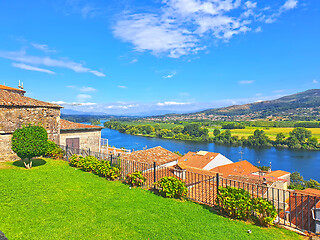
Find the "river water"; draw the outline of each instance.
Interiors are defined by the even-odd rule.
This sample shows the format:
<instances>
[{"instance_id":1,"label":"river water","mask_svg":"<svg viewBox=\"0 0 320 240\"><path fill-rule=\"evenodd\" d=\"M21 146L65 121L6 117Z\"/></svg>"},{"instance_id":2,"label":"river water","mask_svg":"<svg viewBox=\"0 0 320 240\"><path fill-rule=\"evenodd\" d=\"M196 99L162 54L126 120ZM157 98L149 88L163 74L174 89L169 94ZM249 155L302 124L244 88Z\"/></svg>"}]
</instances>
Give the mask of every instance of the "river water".
<instances>
[{"instance_id":1,"label":"river water","mask_svg":"<svg viewBox=\"0 0 320 240\"><path fill-rule=\"evenodd\" d=\"M105 128L102 131L102 138L109 138L109 145L117 147L124 147L127 149L142 150L144 147L149 148L160 146L171 151L178 151L181 153L186 153L190 151L195 152L201 150L220 153L234 162L241 160L241 151L242 153L242 159L250 162L255 165L266 166L271 166L273 170L282 170L290 172L298 171L306 180L311 178L320 181L320 151L294 150L273 148L262 149L242 147L238 147L217 145L213 143L193 142L189 141L173 140L136 136L120 133L118 131Z\"/></svg>"}]
</instances>

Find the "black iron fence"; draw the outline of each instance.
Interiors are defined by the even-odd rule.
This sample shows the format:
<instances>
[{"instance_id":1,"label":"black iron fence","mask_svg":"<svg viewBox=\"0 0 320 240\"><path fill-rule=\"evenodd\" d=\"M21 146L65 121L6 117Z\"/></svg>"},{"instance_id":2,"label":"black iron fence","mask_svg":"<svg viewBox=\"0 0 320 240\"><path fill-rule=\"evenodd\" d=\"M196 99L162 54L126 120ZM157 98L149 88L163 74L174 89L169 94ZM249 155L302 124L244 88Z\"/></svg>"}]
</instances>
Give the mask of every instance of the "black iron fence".
<instances>
[{"instance_id":1,"label":"black iron fence","mask_svg":"<svg viewBox=\"0 0 320 240\"><path fill-rule=\"evenodd\" d=\"M229 186L246 190L253 197L261 197L271 202L277 210L278 214L276 221L279 224L291 227L304 232L319 234L315 229L320 228L320 219L317 220L314 211L318 203L318 209L320 204L320 197L312 194L307 194L301 191L288 190L285 184L276 187L271 184L261 182L257 183L253 183L243 180L236 180L229 177L225 178L216 173L210 173L210 170L207 174L186 170L177 169L172 166L158 165L154 162L142 162L124 159L120 154L104 154L101 152L93 152L89 150L76 149L64 146L60 146L64 151L64 159L68 162L70 157L74 154L82 155L84 157L89 156L93 156L100 160L108 160L113 165L120 166L121 172L121 180L124 180L127 174L140 170L147 180L144 187L149 188L154 188L154 183L163 177L173 176L185 182L188 189L187 199L211 206L215 206L215 200L218 193L218 187L221 186L225 187Z\"/></svg>"}]
</instances>

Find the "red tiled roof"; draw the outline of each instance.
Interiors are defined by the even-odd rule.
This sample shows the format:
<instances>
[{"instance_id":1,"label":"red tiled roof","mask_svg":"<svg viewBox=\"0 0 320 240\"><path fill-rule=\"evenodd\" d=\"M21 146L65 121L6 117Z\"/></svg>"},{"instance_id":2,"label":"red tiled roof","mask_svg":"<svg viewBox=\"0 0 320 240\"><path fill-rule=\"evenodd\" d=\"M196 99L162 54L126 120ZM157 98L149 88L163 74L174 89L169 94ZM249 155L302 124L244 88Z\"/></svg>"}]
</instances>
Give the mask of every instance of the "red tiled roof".
<instances>
[{"instance_id":1,"label":"red tiled roof","mask_svg":"<svg viewBox=\"0 0 320 240\"><path fill-rule=\"evenodd\" d=\"M4 90L0 89L0 106L5 106L18 107L22 106L25 107L41 107L58 108L62 108L61 106L54 104L42 101L40 101L35 99L20 95L20 94L6 90Z\"/></svg>"},{"instance_id":2,"label":"red tiled roof","mask_svg":"<svg viewBox=\"0 0 320 240\"><path fill-rule=\"evenodd\" d=\"M311 188L307 188L303 190L300 192L307 194L314 195L315 196L319 196L320 198L320 190L315 189Z\"/></svg>"},{"instance_id":3,"label":"red tiled roof","mask_svg":"<svg viewBox=\"0 0 320 240\"><path fill-rule=\"evenodd\" d=\"M103 128L104 127L90 125L77 123L69 121L62 119L60 119L60 125L61 123L60 130L75 130L92 129L98 129L98 130Z\"/></svg>"},{"instance_id":4,"label":"red tiled roof","mask_svg":"<svg viewBox=\"0 0 320 240\"><path fill-rule=\"evenodd\" d=\"M184 157L179 158L178 162L191 167L198 168L202 169L203 168L211 162L215 157L219 155L219 153L208 152L208 153L204 155L200 155L194 152L188 152L188 153L183 156Z\"/></svg>"},{"instance_id":5,"label":"red tiled roof","mask_svg":"<svg viewBox=\"0 0 320 240\"><path fill-rule=\"evenodd\" d=\"M123 158L127 160L142 162L147 163L151 163L156 162L158 166L167 163L177 160L178 160L179 156L179 155L176 154L159 146L157 147L152 148L145 150L141 150L132 152L132 153L125 156Z\"/></svg>"},{"instance_id":6,"label":"red tiled roof","mask_svg":"<svg viewBox=\"0 0 320 240\"><path fill-rule=\"evenodd\" d=\"M320 201L316 204L316 208L320 209Z\"/></svg>"},{"instance_id":7,"label":"red tiled roof","mask_svg":"<svg viewBox=\"0 0 320 240\"><path fill-rule=\"evenodd\" d=\"M216 171L214 172L222 173L224 177L226 177L230 175L247 175L252 173L253 172L258 172L259 170L259 169L247 161L245 160L243 161L237 162L220 166L212 169L211 171Z\"/></svg>"},{"instance_id":8,"label":"red tiled roof","mask_svg":"<svg viewBox=\"0 0 320 240\"><path fill-rule=\"evenodd\" d=\"M277 178L280 178L288 174L290 174L290 172L288 172L280 170L275 170L277 171L273 171L270 173L266 173L266 174L265 176Z\"/></svg>"},{"instance_id":9,"label":"red tiled roof","mask_svg":"<svg viewBox=\"0 0 320 240\"><path fill-rule=\"evenodd\" d=\"M27 92L21 89L9 87L4 85L0 85L0 89L4 90L19 91L24 93Z\"/></svg>"}]
</instances>

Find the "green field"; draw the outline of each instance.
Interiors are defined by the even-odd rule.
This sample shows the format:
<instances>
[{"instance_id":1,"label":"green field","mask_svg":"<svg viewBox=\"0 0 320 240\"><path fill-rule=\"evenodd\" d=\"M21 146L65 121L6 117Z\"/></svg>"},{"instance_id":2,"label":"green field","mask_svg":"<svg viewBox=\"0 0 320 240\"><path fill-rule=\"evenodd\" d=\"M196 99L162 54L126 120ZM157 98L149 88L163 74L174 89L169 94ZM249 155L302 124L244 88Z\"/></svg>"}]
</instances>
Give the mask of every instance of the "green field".
<instances>
[{"instance_id":1,"label":"green field","mask_svg":"<svg viewBox=\"0 0 320 240\"><path fill-rule=\"evenodd\" d=\"M233 136L234 135L240 137L246 137L246 139L249 135L253 135L253 134L256 129L263 130L266 134L268 136L273 140L275 140L277 134L282 132L287 137L289 137L289 132L293 130L295 128L283 128L265 127L247 127L244 129L232 129L230 130ZM306 128L311 131L313 136L317 137L319 140L320 136L320 128ZM213 136L213 132L214 128L210 128L209 131L209 136ZM220 131L225 131L222 129L220 129Z\"/></svg>"},{"instance_id":2,"label":"green field","mask_svg":"<svg viewBox=\"0 0 320 240\"><path fill-rule=\"evenodd\" d=\"M16 163L0 163L0 230L4 232L8 239L152 239L259 239L263 240L270 239L302 239L298 234L279 228L262 228L252 224L226 218L216 214L208 207L188 201L183 202L160 197L151 192L140 189L130 189L119 181L111 182L92 174L70 167L66 162L45 159L35 161L35 167L30 170L25 169ZM250 229L252 233L246 233Z\"/></svg>"}]
</instances>

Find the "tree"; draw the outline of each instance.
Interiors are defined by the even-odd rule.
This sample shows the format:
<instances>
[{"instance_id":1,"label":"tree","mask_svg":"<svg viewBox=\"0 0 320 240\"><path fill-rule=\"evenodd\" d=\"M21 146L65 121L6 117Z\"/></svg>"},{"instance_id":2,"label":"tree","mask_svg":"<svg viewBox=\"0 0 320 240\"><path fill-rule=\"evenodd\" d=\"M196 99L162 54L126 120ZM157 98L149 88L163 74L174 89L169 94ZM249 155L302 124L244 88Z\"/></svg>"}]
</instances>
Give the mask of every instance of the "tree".
<instances>
[{"instance_id":1,"label":"tree","mask_svg":"<svg viewBox=\"0 0 320 240\"><path fill-rule=\"evenodd\" d=\"M281 132L282 133L278 133L276 136L276 143L279 144L283 143L284 139L285 139L285 135Z\"/></svg>"},{"instance_id":2,"label":"tree","mask_svg":"<svg viewBox=\"0 0 320 240\"><path fill-rule=\"evenodd\" d=\"M32 158L40 156L45 155L48 147L48 138L47 131L43 127L39 126L33 126L29 125L20 129L15 130L12 136L12 149L23 161L26 168L29 169L32 167Z\"/></svg>"},{"instance_id":3,"label":"tree","mask_svg":"<svg viewBox=\"0 0 320 240\"><path fill-rule=\"evenodd\" d=\"M174 126L176 127L172 128L172 132L176 134L181 133L182 133L182 132L184 128L183 126Z\"/></svg>"},{"instance_id":4,"label":"tree","mask_svg":"<svg viewBox=\"0 0 320 240\"><path fill-rule=\"evenodd\" d=\"M305 141L305 139L313 137L312 136L312 135L311 131L306 129L302 127L300 127L293 129L289 134L290 136L297 139L300 143Z\"/></svg>"},{"instance_id":5,"label":"tree","mask_svg":"<svg viewBox=\"0 0 320 240\"><path fill-rule=\"evenodd\" d=\"M215 128L213 132L213 135L216 136L220 134L220 130L216 128Z\"/></svg>"}]
</instances>

